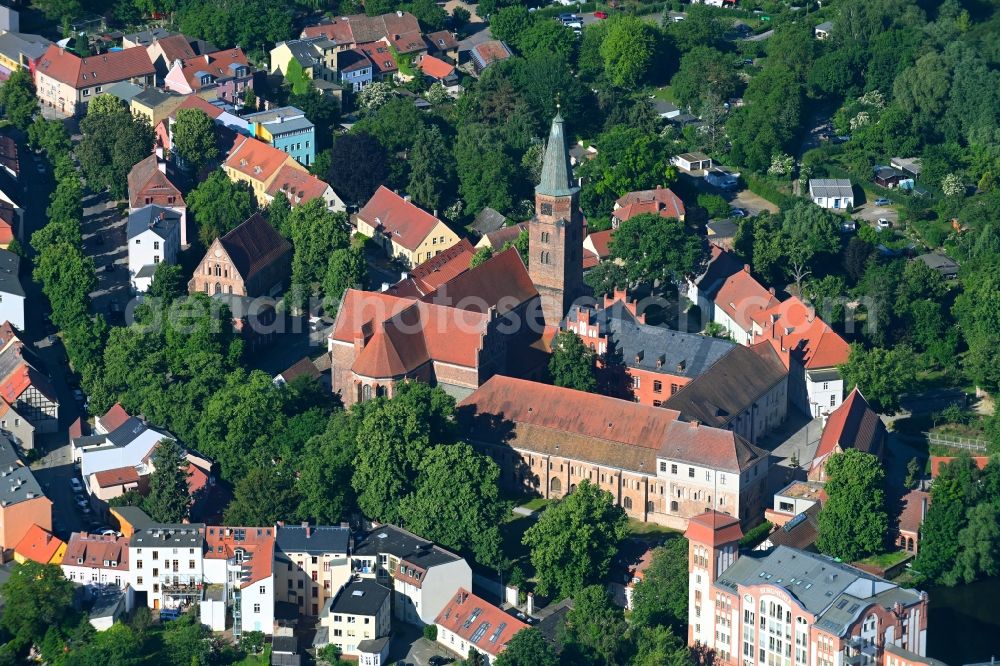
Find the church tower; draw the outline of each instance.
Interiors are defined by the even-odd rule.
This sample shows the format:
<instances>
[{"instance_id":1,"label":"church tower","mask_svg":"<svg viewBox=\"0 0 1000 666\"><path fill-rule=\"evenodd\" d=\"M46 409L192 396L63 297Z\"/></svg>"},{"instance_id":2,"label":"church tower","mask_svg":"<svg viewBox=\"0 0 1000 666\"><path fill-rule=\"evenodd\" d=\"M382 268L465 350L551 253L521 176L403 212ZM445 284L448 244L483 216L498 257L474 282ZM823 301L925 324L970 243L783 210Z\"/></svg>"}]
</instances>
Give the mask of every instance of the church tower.
<instances>
[{"instance_id":1,"label":"church tower","mask_svg":"<svg viewBox=\"0 0 1000 666\"><path fill-rule=\"evenodd\" d=\"M536 199L535 215L529 224L529 274L540 296L542 311L546 327L558 327L575 298L583 294L582 258L584 226L578 198L579 188L573 185L571 168L564 132L564 121L558 113L553 120L545 151L540 181L535 189Z\"/></svg>"}]
</instances>

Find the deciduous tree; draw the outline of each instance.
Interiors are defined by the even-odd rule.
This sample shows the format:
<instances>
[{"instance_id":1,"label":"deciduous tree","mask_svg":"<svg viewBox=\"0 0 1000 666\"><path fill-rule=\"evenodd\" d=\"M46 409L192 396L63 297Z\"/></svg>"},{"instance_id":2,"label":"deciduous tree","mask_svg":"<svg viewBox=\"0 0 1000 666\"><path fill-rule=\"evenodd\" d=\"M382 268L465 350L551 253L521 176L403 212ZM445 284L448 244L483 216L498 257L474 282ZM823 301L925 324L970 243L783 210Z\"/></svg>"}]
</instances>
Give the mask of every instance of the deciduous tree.
<instances>
[{"instance_id":1,"label":"deciduous tree","mask_svg":"<svg viewBox=\"0 0 1000 666\"><path fill-rule=\"evenodd\" d=\"M705 242L691 229L675 218L666 218L656 214L647 213L635 216L621 223L612 237L610 247L612 259L621 261L629 280L652 283L656 281L676 280L695 271L704 259L707 249Z\"/></svg>"},{"instance_id":2,"label":"deciduous tree","mask_svg":"<svg viewBox=\"0 0 1000 666\"><path fill-rule=\"evenodd\" d=\"M553 352L549 362L549 373L554 384L563 387L583 391L594 392L597 387L595 357L594 352L585 346L577 334L572 331L564 331L559 333L553 343Z\"/></svg>"},{"instance_id":3,"label":"deciduous tree","mask_svg":"<svg viewBox=\"0 0 1000 666\"><path fill-rule=\"evenodd\" d=\"M233 500L225 510L225 522L229 525L272 525L278 521L293 520L296 516L299 500L294 478L290 470L269 465L250 469L248 473L236 483Z\"/></svg>"},{"instance_id":4,"label":"deciduous tree","mask_svg":"<svg viewBox=\"0 0 1000 666\"><path fill-rule=\"evenodd\" d=\"M152 457L154 471L149 478L149 493L142 504L146 513L157 522L178 524L188 515L191 499L188 483L188 464L179 445L173 439L164 439L157 445Z\"/></svg>"},{"instance_id":5,"label":"deciduous tree","mask_svg":"<svg viewBox=\"0 0 1000 666\"><path fill-rule=\"evenodd\" d=\"M825 489L828 497L819 516L819 535L817 546L823 552L849 562L883 551L888 527L884 489L885 473L881 463L876 456L852 448L829 457L825 467L828 480Z\"/></svg>"},{"instance_id":6,"label":"deciduous tree","mask_svg":"<svg viewBox=\"0 0 1000 666\"><path fill-rule=\"evenodd\" d=\"M215 136L214 121L200 109L189 109L185 108L178 110L173 128L173 146L184 163L193 173L199 172L202 167L216 159L219 155Z\"/></svg>"},{"instance_id":7,"label":"deciduous tree","mask_svg":"<svg viewBox=\"0 0 1000 666\"><path fill-rule=\"evenodd\" d=\"M34 83L30 72L25 67L18 67L0 87L0 104L3 108L7 119L16 127L24 131L28 130L35 115L38 111L38 101L36 96Z\"/></svg>"},{"instance_id":8,"label":"deciduous tree","mask_svg":"<svg viewBox=\"0 0 1000 666\"><path fill-rule=\"evenodd\" d=\"M554 650L537 629L533 628L528 628L520 630L507 642L506 646L494 662L494 666L558 666L559 659Z\"/></svg>"},{"instance_id":9,"label":"deciduous tree","mask_svg":"<svg viewBox=\"0 0 1000 666\"><path fill-rule=\"evenodd\" d=\"M849 391L857 386L875 410L884 413L893 413L898 407L901 394L912 386L915 379L915 368L912 349L903 344L889 350L878 348L867 350L855 342L851 348L851 352L848 362L839 368L845 381L845 389Z\"/></svg>"},{"instance_id":10,"label":"deciduous tree","mask_svg":"<svg viewBox=\"0 0 1000 666\"><path fill-rule=\"evenodd\" d=\"M218 237L230 231L250 217L256 207L254 196L247 185L243 183L232 183L223 171L216 171L211 174L187 195L187 202L199 227L199 240L207 247Z\"/></svg>"},{"instance_id":11,"label":"deciduous tree","mask_svg":"<svg viewBox=\"0 0 1000 666\"><path fill-rule=\"evenodd\" d=\"M687 622L688 576L688 540L682 537L669 540L665 545L654 550L649 565L643 573L643 578L634 588L631 624L648 626L661 625L668 626L677 631L683 630Z\"/></svg>"}]
</instances>

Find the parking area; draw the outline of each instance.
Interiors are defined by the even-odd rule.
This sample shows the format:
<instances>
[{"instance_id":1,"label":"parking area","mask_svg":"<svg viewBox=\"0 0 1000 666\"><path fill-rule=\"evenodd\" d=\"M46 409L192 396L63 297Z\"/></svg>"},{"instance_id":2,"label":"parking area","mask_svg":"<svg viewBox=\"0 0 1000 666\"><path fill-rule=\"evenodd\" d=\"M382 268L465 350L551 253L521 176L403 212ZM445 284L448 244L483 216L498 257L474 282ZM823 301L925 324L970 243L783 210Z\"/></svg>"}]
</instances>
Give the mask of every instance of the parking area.
<instances>
[{"instance_id":1,"label":"parking area","mask_svg":"<svg viewBox=\"0 0 1000 666\"><path fill-rule=\"evenodd\" d=\"M451 653L441 645L422 636L422 631L416 627L402 623L394 623L388 663L394 665L404 663L410 666L431 666L431 660L435 657L442 658L446 661L437 663L452 663L459 660L456 654Z\"/></svg>"},{"instance_id":2,"label":"parking area","mask_svg":"<svg viewBox=\"0 0 1000 666\"><path fill-rule=\"evenodd\" d=\"M853 217L857 220L862 220L874 226L879 219L887 219L894 227L898 222L899 217L898 211L890 206L877 206L873 203L866 204L854 210Z\"/></svg>"},{"instance_id":3,"label":"parking area","mask_svg":"<svg viewBox=\"0 0 1000 666\"><path fill-rule=\"evenodd\" d=\"M126 231L127 211L120 212L116 202L107 193L89 194L84 199L84 214L82 227L85 253L93 259L97 271L98 287L91 295L93 310L113 319L120 316L131 296L127 264Z\"/></svg>"},{"instance_id":4,"label":"parking area","mask_svg":"<svg viewBox=\"0 0 1000 666\"><path fill-rule=\"evenodd\" d=\"M746 210L751 216L756 215L763 211L774 213L778 212L778 206L754 193L747 189L735 193L732 200L730 201L731 205Z\"/></svg>"}]
</instances>

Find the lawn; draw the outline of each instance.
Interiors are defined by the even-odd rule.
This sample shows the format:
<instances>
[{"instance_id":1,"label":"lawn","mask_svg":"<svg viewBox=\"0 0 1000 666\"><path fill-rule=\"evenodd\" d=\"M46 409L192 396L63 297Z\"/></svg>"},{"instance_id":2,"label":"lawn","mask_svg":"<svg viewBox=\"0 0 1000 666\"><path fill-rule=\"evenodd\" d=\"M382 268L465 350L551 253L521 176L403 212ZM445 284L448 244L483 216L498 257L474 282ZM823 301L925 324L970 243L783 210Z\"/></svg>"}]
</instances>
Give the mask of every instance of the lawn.
<instances>
[{"instance_id":1,"label":"lawn","mask_svg":"<svg viewBox=\"0 0 1000 666\"><path fill-rule=\"evenodd\" d=\"M242 661L235 662L235 665L254 666L268 666L271 662L271 646L266 646L262 654L258 655L247 655Z\"/></svg>"},{"instance_id":2,"label":"lawn","mask_svg":"<svg viewBox=\"0 0 1000 666\"><path fill-rule=\"evenodd\" d=\"M629 534L634 537L647 541L661 541L682 533L677 530L653 523L640 521L629 517L628 524Z\"/></svg>"},{"instance_id":3,"label":"lawn","mask_svg":"<svg viewBox=\"0 0 1000 666\"><path fill-rule=\"evenodd\" d=\"M539 512L543 511L553 500L540 497L533 497L524 501L519 501L518 506L534 511Z\"/></svg>"},{"instance_id":4,"label":"lawn","mask_svg":"<svg viewBox=\"0 0 1000 666\"><path fill-rule=\"evenodd\" d=\"M890 568L911 557L913 554L905 551L896 551L892 552L886 553L871 556L857 562L859 564L864 564L879 567L885 569Z\"/></svg>"},{"instance_id":5,"label":"lawn","mask_svg":"<svg viewBox=\"0 0 1000 666\"><path fill-rule=\"evenodd\" d=\"M671 86L668 85L656 90L653 95L653 98L675 104L676 104L676 100L672 92Z\"/></svg>"}]
</instances>

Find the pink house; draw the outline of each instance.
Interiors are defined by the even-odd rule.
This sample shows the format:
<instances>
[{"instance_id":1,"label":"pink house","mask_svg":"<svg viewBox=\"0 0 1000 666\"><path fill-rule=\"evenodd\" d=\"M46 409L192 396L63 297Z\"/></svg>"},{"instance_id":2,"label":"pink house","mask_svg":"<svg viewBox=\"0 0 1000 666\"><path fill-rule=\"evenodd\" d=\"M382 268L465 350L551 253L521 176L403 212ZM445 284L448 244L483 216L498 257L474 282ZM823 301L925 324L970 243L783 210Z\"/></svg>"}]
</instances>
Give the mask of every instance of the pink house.
<instances>
[{"instance_id":1,"label":"pink house","mask_svg":"<svg viewBox=\"0 0 1000 666\"><path fill-rule=\"evenodd\" d=\"M164 80L164 88L182 94L194 94L207 99L222 99L231 103L237 103L247 88L252 88L254 72L242 49L235 48L173 61Z\"/></svg>"}]
</instances>

